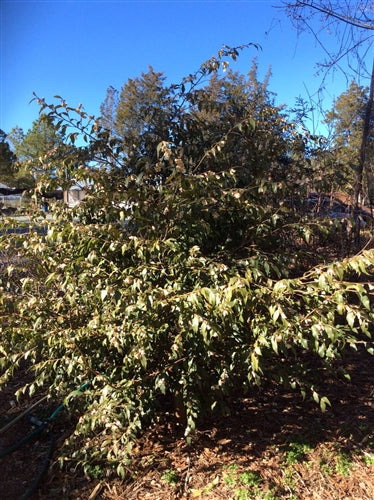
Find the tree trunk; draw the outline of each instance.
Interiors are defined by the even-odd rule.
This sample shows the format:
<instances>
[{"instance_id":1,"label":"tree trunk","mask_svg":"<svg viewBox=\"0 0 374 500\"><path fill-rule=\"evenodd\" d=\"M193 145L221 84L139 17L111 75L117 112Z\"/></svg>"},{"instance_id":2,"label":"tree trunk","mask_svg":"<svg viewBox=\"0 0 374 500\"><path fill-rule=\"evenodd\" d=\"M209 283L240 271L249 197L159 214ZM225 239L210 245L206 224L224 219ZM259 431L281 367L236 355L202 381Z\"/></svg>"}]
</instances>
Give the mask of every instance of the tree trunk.
<instances>
[{"instance_id":1,"label":"tree trunk","mask_svg":"<svg viewBox=\"0 0 374 500\"><path fill-rule=\"evenodd\" d=\"M371 117L373 112L374 90L374 60L372 70L370 84L369 95L366 107L365 112L362 136L359 161L354 192L354 207L355 229L354 231L355 235L355 242L359 244L360 230L360 226L358 217L359 215L359 205L360 195L362 194L363 174L365 168L367 147L370 135Z\"/></svg>"}]
</instances>

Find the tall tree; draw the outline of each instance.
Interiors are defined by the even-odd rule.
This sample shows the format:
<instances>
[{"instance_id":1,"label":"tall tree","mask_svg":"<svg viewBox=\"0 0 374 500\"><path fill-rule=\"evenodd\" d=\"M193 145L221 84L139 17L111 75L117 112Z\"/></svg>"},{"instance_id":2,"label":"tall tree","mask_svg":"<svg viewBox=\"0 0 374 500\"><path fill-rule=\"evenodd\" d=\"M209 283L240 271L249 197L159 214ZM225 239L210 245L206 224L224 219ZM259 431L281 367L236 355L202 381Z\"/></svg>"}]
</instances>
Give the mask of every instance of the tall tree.
<instances>
[{"instance_id":1,"label":"tall tree","mask_svg":"<svg viewBox=\"0 0 374 500\"><path fill-rule=\"evenodd\" d=\"M325 122L332 128L332 146L340 169L344 175L347 185L351 185L351 192L354 185L357 174L357 158L359 157L362 140L362 134L367 106L368 96L368 88L359 85L354 81L352 81L347 91L343 92L334 102L331 110L327 112ZM373 116L371 116L370 123L370 140L367 145L366 156L368 164L372 163L374 153L372 144L373 134ZM371 183L365 182L363 184L364 198L366 203L371 202L367 195L372 192Z\"/></svg>"},{"instance_id":2,"label":"tall tree","mask_svg":"<svg viewBox=\"0 0 374 500\"><path fill-rule=\"evenodd\" d=\"M63 133L57 131L51 118L45 114L41 114L39 118L33 122L31 129L25 135L21 128L17 127L13 128L9 134L9 138L14 147L15 153L21 165L21 169L24 170L25 175L29 174L35 177L44 172L43 163L43 158L47 153L50 154L53 149L63 144L64 138ZM48 172L53 175L52 171Z\"/></svg>"},{"instance_id":3,"label":"tall tree","mask_svg":"<svg viewBox=\"0 0 374 500\"><path fill-rule=\"evenodd\" d=\"M26 134L18 127L13 128L9 134L9 138L13 144L17 157L20 161L33 160L39 157L49 151L55 146L60 145L63 141L63 137L61 133L57 132L50 117L45 114L41 114L39 118L34 121L31 128Z\"/></svg>"},{"instance_id":4,"label":"tall tree","mask_svg":"<svg viewBox=\"0 0 374 500\"><path fill-rule=\"evenodd\" d=\"M157 147L161 141L171 141L171 125L174 101L171 89L165 86L165 76L159 72L155 72L151 66L147 73L142 73L140 77L128 80L122 87L116 109L116 118L115 129L116 133L122 140L124 153L127 159L127 166L130 172L136 172L145 167L154 167L157 161ZM107 97L108 101L110 93Z\"/></svg>"},{"instance_id":5,"label":"tall tree","mask_svg":"<svg viewBox=\"0 0 374 500\"><path fill-rule=\"evenodd\" d=\"M234 166L241 165L243 177L248 176L268 175L273 166L286 154L287 148L286 144L285 121L282 115L282 108L274 106L274 96L268 89L270 70L262 82L259 78L257 61L254 61L250 70L246 76L230 71L223 75L213 75L207 85L196 91L192 98L193 105L190 109L188 119L189 144L184 145L185 149L189 145L196 143L200 150L195 152L194 162L199 161L205 151L213 144L218 144L222 151L219 159L208 155L199 164L200 170L211 168L216 169L226 169ZM190 134L193 125L195 134ZM191 136L196 139L191 141Z\"/></svg>"},{"instance_id":6,"label":"tall tree","mask_svg":"<svg viewBox=\"0 0 374 500\"><path fill-rule=\"evenodd\" d=\"M12 187L23 188L30 188L34 186L35 182L29 170L25 164L19 161L16 155L12 150L9 143L9 137L1 129L0 134L0 181ZM22 129L16 128L14 133L19 137L23 137Z\"/></svg>"},{"instance_id":7,"label":"tall tree","mask_svg":"<svg viewBox=\"0 0 374 500\"><path fill-rule=\"evenodd\" d=\"M282 113L282 107L274 106L274 95L269 89L270 69L262 82L258 75L258 65L256 59L246 76L231 71L223 72L213 71L208 81L194 82L188 90L185 84L165 87L165 76L151 69L139 78L127 80L116 102L116 90L110 87L101 109L102 113L101 124L122 141L127 173L138 173L149 167L156 171L158 180L167 177L168 158L172 154L183 154L183 168L194 173L213 169L217 171L241 165L241 179L262 175L275 175L284 179L291 174L291 168L285 168L285 161L289 167L290 159L288 153L290 137L288 131L290 127ZM219 151L219 158L215 154L217 147Z\"/></svg>"},{"instance_id":8,"label":"tall tree","mask_svg":"<svg viewBox=\"0 0 374 500\"><path fill-rule=\"evenodd\" d=\"M106 129L113 135L117 134L116 133L116 118L117 108L119 100L119 92L113 86L109 86L104 102L101 104L100 109L101 114L100 121L101 125Z\"/></svg>"},{"instance_id":9,"label":"tall tree","mask_svg":"<svg viewBox=\"0 0 374 500\"><path fill-rule=\"evenodd\" d=\"M8 185L13 187L15 183L15 175L16 173L15 168L16 156L11 149L8 141L6 133L2 130L0 130L0 182Z\"/></svg>"},{"instance_id":10,"label":"tall tree","mask_svg":"<svg viewBox=\"0 0 374 500\"><path fill-rule=\"evenodd\" d=\"M286 10L298 29L308 29L318 41L327 57L319 66L327 72L333 69L339 69L346 73L352 71L357 75L369 77L369 92L363 120L360 146L357 158L356 178L353 192L356 212L362 192L364 171L367 167L367 178L372 177L367 164L367 152L370 135L371 122L374 106L374 61L367 57L373 42L374 20L373 3L369 0L352 2L348 1L316 0L297 0L293 2L284 2ZM319 16L325 30L334 31L338 42L338 50L333 52L328 49L314 28L311 20L315 15ZM369 68L365 65L369 59ZM360 225L356 225L358 233ZM345 66L341 63L345 61Z\"/></svg>"}]
</instances>

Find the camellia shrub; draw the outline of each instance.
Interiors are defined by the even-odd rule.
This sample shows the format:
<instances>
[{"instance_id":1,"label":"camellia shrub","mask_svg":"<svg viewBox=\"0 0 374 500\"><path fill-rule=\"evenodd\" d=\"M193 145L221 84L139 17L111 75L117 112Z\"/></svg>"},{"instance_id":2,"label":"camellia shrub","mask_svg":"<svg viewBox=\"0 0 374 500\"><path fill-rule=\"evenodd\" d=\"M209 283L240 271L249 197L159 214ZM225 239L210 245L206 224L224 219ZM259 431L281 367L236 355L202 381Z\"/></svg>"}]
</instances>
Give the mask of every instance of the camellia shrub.
<instances>
[{"instance_id":1,"label":"camellia shrub","mask_svg":"<svg viewBox=\"0 0 374 500\"><path fill-rule=\"evenodd\" d=\"M23 233L12 232L11 221L4 223L0 246L8 258L1 275L1 384L5 385L21 365L29 367L31 380L18 394L32 394L47 391L56 401L63 400L78 424L60 452L61 463L71 462L89 470L96 464L122 476L131 454L131 445L142 430L167 410L177 415L189 440L198 422L212 412L229 411L231 396L239 397L270 380L301 391L307 398L313 397L323 410L330 404L325 393L320 393L318 382L346 349L361 346L372 352L372 274L374 251L368 250L346 259L306 268L300 265L300 240L307 246L312 228L280 201L287 199L287 184L260 174L243 183L242 166L198 172L187 171L183 150L161 144L157 154L161 163L167 157L169 177L159 182L149 166L140 173L122 175L117 163L126 161L108 134L106 138L95 122L86 134L97 134L89 150L98 145L112 167L75 166L75 176L86 180L87 196L79 206L69 211L56 204L49 219L39 213ZM51 115L67 121L73 109L50 106ZM59 162L65 167L72 164L72 150L65 148ZM216 143L209 154L221 154ZM248 121L246 131L256 126ZM49 155L56 162L56 150Z\"/></svg>"}]
</instances>

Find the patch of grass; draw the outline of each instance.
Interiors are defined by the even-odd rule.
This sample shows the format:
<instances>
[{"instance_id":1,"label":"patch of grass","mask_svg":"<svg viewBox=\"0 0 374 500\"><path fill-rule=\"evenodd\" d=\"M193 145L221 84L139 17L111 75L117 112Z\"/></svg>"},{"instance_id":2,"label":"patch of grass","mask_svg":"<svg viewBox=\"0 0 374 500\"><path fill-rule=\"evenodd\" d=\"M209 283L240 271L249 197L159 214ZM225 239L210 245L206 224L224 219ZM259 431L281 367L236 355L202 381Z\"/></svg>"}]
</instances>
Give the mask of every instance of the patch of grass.
<instances>
[{"instance_id":1,"label":"patch of grass","mask_svg":"<svg viewBox=\"0 0 374 500\"><path fill-rule=\"evenodd\" d=\"M235 500L250 500L251 498L251 494L248 490L248 489L241 488L237 488L235 491Z\"/></svg>"},{"instance_id":2,"label":"patch of grass","mask_svg":"<svg viewBox=\"0 0 374 500\"><path fill-rule=\"evenodd\" d=\"M369 428L367 424L363 423L358 425L358 428L361 433L366 436L369 432Z\"/></svg>"},{"instance_id":3,"label":"patch of grass","mask_svg":"<svg viewBox=\"0 0 374 500\"><path fill-rule=\"evenodd\" d=\"M237 472L238 466L235 464L231 464L233 465L229 465L226 469L227 472L223 475L223 479L226 485L230 487L232 487L236 486L238 482Z\"/></svg>"},{"instance_id":4,"label":"patch of grass","mask_svg":"<svg viewBox=\"0 0 374 500\"><path fill-rule=\"evenodd\" d=\"M260 486L263 482L261 475L255 471L246 471L240 472L237 464L233 464L225 468L225 472L223 475L223 480L228 487L234 489L234 500L276 500L276 498L272 491L264 492L262 491Z\"/></svg>"},{"instance_id":5,"label":"patch of grass","mask_svg":"<svg viewBox=\"0 0 374 500\"><path fill-rule=\"evenodd\" d=\"M86 466L85 468L85 472L87 476L91 479L97 479L101 478L104 474L104 470L98 465L94 465L96 466Z\"/></svg>"},{"instance_id":6,"label":"patch of grass","mask_svg":"<svg viewBox=\"0 0 374 500\"><path fill-rule=\"evenodd\" d=\"M364 452L364 461L366 465L374 465L374 454L366 452Z\"/></svg>"},{"instance_id":7,"label":"patch of grass","mask_svg":"<svg viewBox=\"0 0 374 500\"><path fill-rule=\"evenodd\" d=\"M239 487L241 488L236 488L234 492L234 499L237 500L277 500L277 497L271 492L264 493L257 487L256 486L254 490L247 489L249 488Z\"/></svg>"},{"instance_id":8,"label":"patch of grass","mask_svg":"<svg viewBox=\"0 0 374 500\"><path fill-rule=\"evenodd\" d=\"M265 494L263 497L263 500L278 500L278 498L273 492L270 491L266 493Z\"/></svg>"},{"instance_id":9,"label":"patch of grass","mask_svg":"<svg viewBox=\"0 0 374 500\"><path fill-rule=\"evenodd\" d=\"M290 465L295 463L299 463L305 461L307 453L314 448L300 435L296 435L293 439L288 445L285 452L285 460L286 464Z\"/></svg>"},{"instance_id":10,"label":"patch of grass","mask_svg":"<svg viewBox=\"0 0 374 500\"><path fill-rule=\"evenodd\" d=\"M341 451L337 453L336 457L335 470L337 474L341 475L346 477L349 476L352 466L352 460L350 456L346 453Z\"/></svg>"},{"instance_id":11,"label":"patch of grass","mask_svg":"<svg viewBox=\"0 0 374 500\"><path fill-rule=\"evenodd\" d=\"M180 478L176 472L176 471L168 469L164 473L161 477L162 481L172 485L177 485L180 480Z\"/></svg>"},{"instance_id":12,"label":"patch of grass","mask_svg":"<svg viewBox=\"0 0 374 500\"><path fill-rule=\"evenodd\" d=\"M253 471L247 471L242 473L238 476L241 483L249 487L254 487L259 485L262 481L262 480L261 476L257 473Z\"/></svg>"},{"instance_id":13,"label":"patch of grass","mask_svg":"<svg viewBox=\"0 0 374 500\"><path fill-rule=\"evenodd\" d=\"M284 484L291 492L296 489L296 487L294 479L294 469L293 471L292 467L287 467L284 471L284 475L283 482Z\"/></svg>"},{"instance_id":14,"label":"patch of grass","mask_svg":"<svg viewBox=\"0 0 374 500\"><path fill-rule=\"evenodd\" d=\"M319 466L321 470L321 471L324 475L329 476L333 473L333 467L331 464L330 460L324 457L321 457L319 460Z\"/></svg>"}]
</instances>

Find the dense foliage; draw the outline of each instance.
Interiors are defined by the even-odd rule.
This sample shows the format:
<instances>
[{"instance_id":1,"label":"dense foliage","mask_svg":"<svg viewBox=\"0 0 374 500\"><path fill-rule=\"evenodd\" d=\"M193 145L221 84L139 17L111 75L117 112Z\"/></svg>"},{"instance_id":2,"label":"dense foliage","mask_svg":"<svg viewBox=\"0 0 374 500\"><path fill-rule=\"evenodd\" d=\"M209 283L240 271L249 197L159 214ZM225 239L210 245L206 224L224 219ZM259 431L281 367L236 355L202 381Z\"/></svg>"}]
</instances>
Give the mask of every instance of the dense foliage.
<instances>
[{"instance_id":1,"label":"dense foliage","mask_svg":"<svg viewBox=\"0 0 374 500\"><path fill-rule=\"evenodd\" d=\"M14 166L16 159L15 155L12 151L8 142L6 133L2 130L0 130L0 176L3 183L7 183L14 178Z\"/></svg>"},{"instance_id":2,"label":"dense foliage","mask_svg":"<svg viewBox=\"0 0 374 500\"><path fill-rule=\"evenodd\" d=\"M23 188L35 186L35 182L28 168L27 168L19 162L15 153L11 146L11 141L7 134L4 131L0 130L0 182L8 187L17 188Z\"/></svg>"},{"instance_id":3,"label":"dense foliage","mask_svg":"<svg viewBox=\"0 0 374 500\"><path fill-rule=\"evenodd\" d=\"M369 90L352 81L348 89L344 92L335 100L332 108L326 115L326 123L331 127L332 133L332 147L336 164L335 169L341 173L341 177L345 179L346 190L351 191L357 176L359 166L360 150ZM363 198L367 206L373 205L374 201L373 168L372 169L374 151L373 150L373 126L374 116L370 117L370 130L366 152L366 161L365 176L363 180Z\"/></svg>"},{"instance_id":4,"label":"dense foliage","mask_svg":"<svg viewBox=\"0 0 374 500\"><path fill-rule=\"evenodd\" d=\"M56 148L62 147L64 140L64 128L58 129L54 126L52 118L42 113L37 120L34 121L30 130L26 133L16 125L7 136L13 147L15 157L17 161L14 166L16 171L15 176L18 185L24 188L30 188L34 187L39 176L45 173L45 163L41 162L41 159ZM48 175L53 175L56 167L50 163Z\"/></svg>"},{"instance_id":5,"label":"dense foliage","mask_svg":"<svg viewBox=\"0 0 374 500\"><path fill-rule=\"evenodd\" d=\"M77 128L67 136L76 144L81 139L83 146L55 148L41 159L43 165L53 162L56 176L46 178L45 184L86 180L87 197L71 212L56 203L52 219L36 219L25 234L9 234L11 220L0 244L10 261L1 278L1 384L5 384L26 359L33 379L21 392L30 394L47 389L52 397L63 399L78 423L61 453L61 461L82 465L88 472L98 463L123 476L133 441L145 425L176 413L189 440L197 423L212 411L229 411L231 397L239 397L269 379L291 387L316 400L324 411L329 402L325 395L319 393L319 381L345 349L361 344L371 351L372 299L373 287L370 281L352 279L372 272L374 251L364 251L353 257L328 263L324 253L332 236L335 248L342 228L329 222L326 229L297 209L306 191L304 172L309 164L304 154L311 137L304 137L271 102L271 98L250 72L249 80L229 72L227 78L218 73L226 56L238 53L227 48L179 86L173 86L175 111L181 116L159 135L150 127L136 125L129 136L135 148L126 150L125 136L113 135L80 108L72 109L63 101L54 106L40 99L41 109L60 127ZM201 77L212 76L204 91ZM262 100L254 98L253 92L261 93ZM85 392L76 390L88 382ZM141 140L151 135L143 148Z\"/></svg>"}]
</instances>

